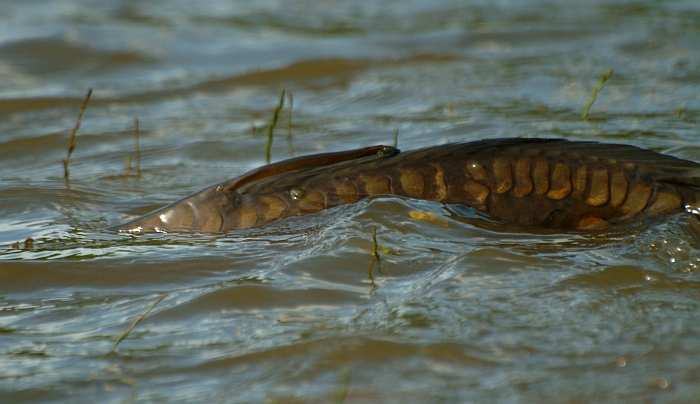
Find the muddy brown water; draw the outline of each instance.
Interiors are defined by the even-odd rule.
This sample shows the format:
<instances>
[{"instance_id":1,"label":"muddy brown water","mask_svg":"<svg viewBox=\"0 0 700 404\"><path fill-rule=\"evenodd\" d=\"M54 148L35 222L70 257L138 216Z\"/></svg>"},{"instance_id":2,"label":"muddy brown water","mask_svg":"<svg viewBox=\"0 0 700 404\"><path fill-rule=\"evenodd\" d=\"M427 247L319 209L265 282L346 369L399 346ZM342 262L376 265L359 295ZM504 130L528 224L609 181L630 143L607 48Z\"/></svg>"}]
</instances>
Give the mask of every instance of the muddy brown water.
<instances>
[{"instance_id":1,"label":"muddy brown water","mask_svg":"<svg viewBox=\"0 0 700 404\"><path fill-rule=\"evenodd\" d=\"M700 162L700 7L696 1L596 1L577 4L561 1L287 1L128 2L106 1L8 1L0 6L0 402L321 402L514 402L695 402L700 395L700 280L700 224L684 213L599 234L502 232L453 221L449 208L439 204L394 197L378 197L313 215L222 235L122 235L104 229L264 164L267 128L282 85L292 96L281 113L272 150L273 162L299 155L392 143L397 128L399 149L411 149L450 142L513 136L550 137L628 143ZM70 162L71 181L64 181L62 163L80 103L89 87L94 87ZM134 151L133 120L140 122L141 177L125 176L125 158ZM591 109L588 123L581 119L582 109L603 72L615 71ZM105 358L119 336L164 293L164 297ZM381 267L372 267L372 225L376 227ZM434 222L412 219L411 211L432 212L442 219ZM452 206L464 216L477 213Z\"/></svg>"}]
</instances>

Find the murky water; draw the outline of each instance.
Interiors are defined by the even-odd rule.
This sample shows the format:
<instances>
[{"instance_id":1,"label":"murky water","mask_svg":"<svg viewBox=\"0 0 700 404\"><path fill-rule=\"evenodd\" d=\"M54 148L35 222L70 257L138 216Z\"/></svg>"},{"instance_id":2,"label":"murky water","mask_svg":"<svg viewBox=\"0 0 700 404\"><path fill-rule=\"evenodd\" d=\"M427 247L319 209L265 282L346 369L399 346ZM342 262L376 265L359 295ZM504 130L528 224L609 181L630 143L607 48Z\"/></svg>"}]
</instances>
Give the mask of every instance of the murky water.
<instances>
[{"instance_id":1,"label":"murky water","mask_svg":"<svg viewBox=\"0 0 700 404\"><path fill-rule=\"evenodd\" d=\"M700 224L688 215L678 215L596 235L502 233L454 221L445 205L386 196L257 229L221 235L119 235L104 229L263 164L268 125L283 85L289 95L279 121L272 150L273 159L391 142L398 128L400 149L493 137L532 136L623 142L700 162L700 4L695 1L527 1L204 1L10 1L0 4L0 402L351 402L695 402L700 395ZM80 103L89 87L94 87L70 162L71 181L64 181L62 163ZM584 122L580 113L602 73L615 71ZM139 117L141 177L135 176L134 117ZM448 224L411 219L409 211L435 212ZM372 226L376 226L381 262L371 269ZM156 304L106 358L119 335L152 305ZM125 159L130 154L132 171L125 176Z\"/></svg>"}]
</instances>

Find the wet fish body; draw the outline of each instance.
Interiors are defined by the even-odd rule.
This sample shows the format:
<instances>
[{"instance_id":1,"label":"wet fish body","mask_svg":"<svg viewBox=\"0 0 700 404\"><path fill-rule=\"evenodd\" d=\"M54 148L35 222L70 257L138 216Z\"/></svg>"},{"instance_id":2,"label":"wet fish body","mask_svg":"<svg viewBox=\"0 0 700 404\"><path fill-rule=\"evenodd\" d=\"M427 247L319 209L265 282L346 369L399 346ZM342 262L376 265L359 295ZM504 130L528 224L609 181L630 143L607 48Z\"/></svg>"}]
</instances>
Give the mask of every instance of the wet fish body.
<instances>
[{"instance_id":1,"label":"wet fish body","mask_svg":"<svg viewBox=\"0 0 700 404\"><path fill-rule=\"evenodd\" d=\"M255 227L287 217L308 214L339 205L353 203L373 195L395 195L474 207L495 219L515 224L559 229L600 230L616 224L630 223L645 217L697 207L700 196L700 164L628 145L546 139L513 138L450 144L403 152L388 146L377 146L344 152L319 154L292 159L265 166L244 175L206 189L150 214L111 229L130 233L169 232L218 232Z\"/></svg>"}]
</instances>

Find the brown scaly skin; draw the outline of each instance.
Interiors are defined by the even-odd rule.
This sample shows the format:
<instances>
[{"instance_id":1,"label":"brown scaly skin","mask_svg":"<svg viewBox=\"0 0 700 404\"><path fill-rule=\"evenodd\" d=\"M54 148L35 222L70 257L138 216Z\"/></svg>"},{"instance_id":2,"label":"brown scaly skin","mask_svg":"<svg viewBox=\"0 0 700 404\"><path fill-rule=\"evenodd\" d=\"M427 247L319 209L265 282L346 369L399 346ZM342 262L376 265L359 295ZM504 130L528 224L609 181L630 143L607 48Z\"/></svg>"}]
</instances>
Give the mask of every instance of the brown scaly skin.
<instances>
[{"instance_id":1,"label":"brown scaly skin","mask_svg":"<svg viewBox=\"0 0 700 404\"><path fill-rule=\"evenodd\" d=\"M616 224L628 223L650 216L697 207L700 200L700 164L626 145L568 141L560 139L526 139L514 138L450 144L403 152L388 146L378 146L338 153L330 153L301 157L265 166L239 177L206 189L150 214L111 229L130 233L172 232L216 232L255 227L286 217L309 214L338 205L353 203L372 195L388 194L474 207L499 220L520 225L558 229L601 230Z\"/></svg>"}]
</instances>

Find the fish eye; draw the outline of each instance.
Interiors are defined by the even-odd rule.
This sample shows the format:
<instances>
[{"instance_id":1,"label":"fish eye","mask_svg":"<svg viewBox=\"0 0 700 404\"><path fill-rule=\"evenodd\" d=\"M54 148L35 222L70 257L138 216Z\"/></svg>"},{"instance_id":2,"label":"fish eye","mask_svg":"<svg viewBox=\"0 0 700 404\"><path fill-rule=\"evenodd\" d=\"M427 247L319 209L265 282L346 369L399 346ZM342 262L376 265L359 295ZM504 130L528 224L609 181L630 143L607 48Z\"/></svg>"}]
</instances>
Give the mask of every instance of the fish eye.
<instances>
[{"instance_id":1,"label":"fish eye","mask_svg":"<svg viewBox=\"0 0 700 404\"><path fill-rule=\"evenodd\" d=\"M304 195L304 191L303 190L294 188L290 190L290 194L292 199L297 200L302 199Z\"/></svg>"},{"instance_id":2,"label":"fish eye","mask_svg":"<svg viewBox=\"0 0 700 404\"><path fill-rule=\"evenodd\" d=\"M397 150L393 147L389 146L383 146L378 150L378 154L382 156L388 156L394 154L395 150Z\"/></svg>"}]
</instances>

